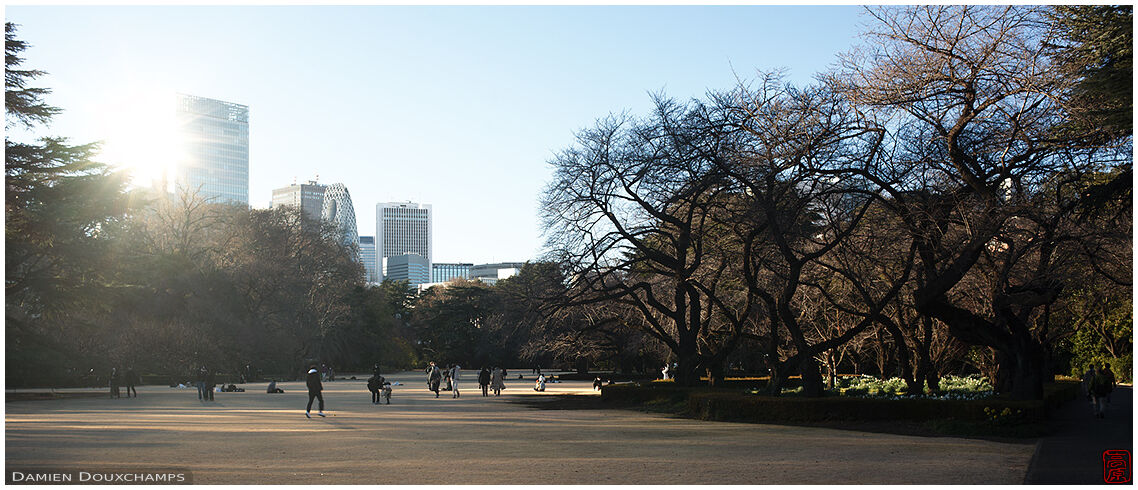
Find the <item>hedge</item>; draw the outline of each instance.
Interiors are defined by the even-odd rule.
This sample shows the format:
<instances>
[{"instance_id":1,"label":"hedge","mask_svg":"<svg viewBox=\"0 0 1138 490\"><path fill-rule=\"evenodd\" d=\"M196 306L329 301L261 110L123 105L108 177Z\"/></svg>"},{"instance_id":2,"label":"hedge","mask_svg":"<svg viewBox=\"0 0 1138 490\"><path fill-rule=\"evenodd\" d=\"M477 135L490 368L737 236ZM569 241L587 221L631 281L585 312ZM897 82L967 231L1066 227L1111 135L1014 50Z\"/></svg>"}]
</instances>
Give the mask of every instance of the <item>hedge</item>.
<instances>
[{"instance_id":1,"label":"hedge","mask_svg":"<svg viewBox=\"0 0 1138 490\"><path fill-rule=\"evenodd\" d=\"M602 390L602 400L607 403L639 404L658 402L686 403L688 411L692 416L705 420L764 422L812 422L834 420L852 421L915 420L953 419L975 421L990 420L993 415L1029 422L1041 421L1047 417L1048 410L1079 395L1079 383L1060 382L1045 386L1045 400L1012 400L997 398L978 400L945 400L918 398L903 398L897 399L862 397L832 396L814 398L798 396L775 397L700 387L690 388L657 384L651 386L619 385L605 386Z\"/></svg>"}]
</instances>

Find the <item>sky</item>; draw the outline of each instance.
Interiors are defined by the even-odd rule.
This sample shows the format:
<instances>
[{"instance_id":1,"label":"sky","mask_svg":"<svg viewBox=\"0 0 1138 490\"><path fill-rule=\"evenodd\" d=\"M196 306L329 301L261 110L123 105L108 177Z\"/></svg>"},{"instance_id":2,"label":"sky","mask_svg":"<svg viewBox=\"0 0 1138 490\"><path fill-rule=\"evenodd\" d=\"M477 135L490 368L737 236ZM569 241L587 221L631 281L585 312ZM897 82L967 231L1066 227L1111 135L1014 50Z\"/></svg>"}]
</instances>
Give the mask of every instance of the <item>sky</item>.
<instances>
[{"instance_id":1,"label":"sky","mask_svg":"<svg viewBox=\"0 0 1138 490\"><path fill-rule=\"evenodd\" d=\"M32 44L22 68L48 71L37 85L53 89L46 101L65 110L37 135L67 136L73 143L121 141L154 129L150 115L179 92L249 105L251 207L268 208L272 189L317 178L321 184L345 183L352 197L360 235L374 235L376 202L409 201L433 204L434 262L520 262L539 258L543 251L539 211L540 197L552 174L549 159L574 143L574 134L610 113L646 114L653 92L684 100L703 96L709 90L728 89L762 71L783 70L789 81L804 85L856 44L865 18L856 6L429 6L181 6L8 6L5 20L19 24L18 37Z\"/></svg>"}]
</instances>

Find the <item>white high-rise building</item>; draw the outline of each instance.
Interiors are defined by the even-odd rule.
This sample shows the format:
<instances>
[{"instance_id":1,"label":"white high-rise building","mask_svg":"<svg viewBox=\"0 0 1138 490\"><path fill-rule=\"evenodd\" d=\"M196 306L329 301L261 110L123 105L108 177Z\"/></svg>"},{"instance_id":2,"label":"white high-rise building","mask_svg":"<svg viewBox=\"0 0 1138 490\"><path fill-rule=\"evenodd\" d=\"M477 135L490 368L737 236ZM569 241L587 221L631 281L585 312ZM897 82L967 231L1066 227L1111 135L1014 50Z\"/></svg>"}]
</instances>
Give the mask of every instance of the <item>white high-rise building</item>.
<instances>
[{"instance_id":1,"label":"white high-rise building","mask_svg":"<svg viewBox=\"0 0 1138 490\"><path fill-rule=\"evenodd\" d=\"M341 183L335 183L326 187L323 194L322 219L336 225L340 235L340 241L346 246L355 247L358 252L359 244L359 238L354 209L349 193L345 185Z\"/></svg>"},{"instance_id":2,"label":"white high-rise building","mask_svg":"<svg viewBox=\"0 0 1138 490\"><path fill-rule=\"evenodd\" d=\"M433 250L432 205L410 202L389 202L376 205L376 237L375 241L378 278L381 283L387 273L387 259L391 257L400 257L406 254L416 254L426 259L428 275L433 258Z\"/></svg>"}]
</instances>

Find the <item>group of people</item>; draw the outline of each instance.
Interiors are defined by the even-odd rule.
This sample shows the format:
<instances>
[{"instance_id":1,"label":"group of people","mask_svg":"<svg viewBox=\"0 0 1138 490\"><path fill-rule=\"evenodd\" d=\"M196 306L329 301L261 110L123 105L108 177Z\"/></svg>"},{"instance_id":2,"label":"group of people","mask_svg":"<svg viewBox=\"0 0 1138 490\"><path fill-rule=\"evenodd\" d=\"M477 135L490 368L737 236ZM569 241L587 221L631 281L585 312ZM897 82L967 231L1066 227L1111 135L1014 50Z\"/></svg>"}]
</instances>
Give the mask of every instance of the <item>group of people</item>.
<instances>
[{"instance_id":1,"label":"group of people","mask_svg":"<svg viewBox=\"0 0 1138 490\"><path fill-rule=\"evenodd\" d=\"M452 391L452 398L456 398L460 397L460 391L458 386L458 382L461 371L461 367L456 364L441 368L432 360L426 369L428 390L433 391L436 395L437 399L440 395L440 391ZM444 381L447 387L443 388L441 386Z\"/></svg>"},{"instance_id":2,"label":"group of people","mask_svg":"<svg viewBox=\"0 0 1138 490\"><path fill-rule=\"evenodd\" d=\"M1104 363L1100 369L1096 364L1092 363L1083 377L1082 383L1087 399L1091 402L1093 410L1093 416L1097 418L1105 418L1105 414L1106 404L1110 402L1110 396L1116 384L1115 376L1109 365Z\"/></svg>"},{"instance_id":3,"label":"group of people","mask_svg":"<svg viewBox=\"0 0 1138 490\"><path fill-rule=\"evenodd\" d=\"M112 368L108 385L111 398L121 398L120 386L125 384L127 397L130 398L132 394L137 397L136 385L141 383L140 377L131 366L125 373L120 373L118 368Z\"/></svg>"},{"instance_id":4,"label":"group of people","mask_svg":"<svg viewBox=\"0 0 1138 490\"><path fill-rule=\"evenodd\" d=\"M196 374L195 379L195 385L198 391L198 398L202 401L214 401L214 389L216 385L216 380L214 372L203 365Z\"/></svg>"},{"instance_id":5,"label":"group of people","mask_svg":"<svg viewBox=\"0 0 1138 490\"><path fill-rule=\"evenodd\" d=\"M392 389L392 384L383 377L380 373L380 368L377 363L373 368L373 375L367 380L367 386L372 395L372 404L379 404L381 398L386 399L386 404L390 404L390 400Z\"/></svg>"},{"instance_id":6,"label":"group of people","mask_svg":"<svg viewBox=\"0 0 1138 490\"><path fill-rule=\"evenodd\" d=\"M488 396L491 390L495 396L500 396L501 391L505 389L504 379L508 372L504 368L494 367L491 370L484 367L480 370L478 378L480 388L484 397Z\"/></svg>"}]
</instances>

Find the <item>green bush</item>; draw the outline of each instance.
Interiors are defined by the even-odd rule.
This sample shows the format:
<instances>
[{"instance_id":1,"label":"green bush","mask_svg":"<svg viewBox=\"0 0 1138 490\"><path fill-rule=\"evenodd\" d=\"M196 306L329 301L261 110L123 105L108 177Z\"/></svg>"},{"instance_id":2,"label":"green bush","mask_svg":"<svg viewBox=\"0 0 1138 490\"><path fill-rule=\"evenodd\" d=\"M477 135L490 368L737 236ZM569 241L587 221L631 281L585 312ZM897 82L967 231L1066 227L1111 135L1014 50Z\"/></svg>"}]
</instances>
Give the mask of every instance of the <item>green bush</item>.
<instances>
[{"instance_id":1,"label":"green bush","mask_svg":"<svg viewBox=\"0 0 1138 490\"><path fill-rule=\"evenodd\" d=\"M1048 410L1078 396L1079 382L1062 381L1045 385L1045 400L1017 401L988 395L976 399L948 396L842 396L834 395L816 398L797 396L770 397L757 390L710 389L705 387L683 388L670 383L653 383L643 386L630 384L605 386L602 390L602 400L607 403L645 405L674 405L686 400L687 412L695 417L707 420L726 420L773 423L830 421L951 420L1006 426L1038 423L1046 418ZM987 385L978 379L953 381L956 390L981 389ZM869 381L849 380L853 390L868 390ZM883 383L884 391L896 387L896 383ZM992 419L993 410L997 417Z\"/></svg>"}]
</instances>

